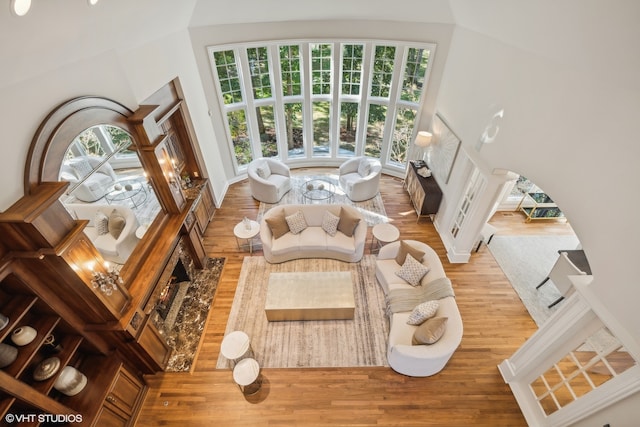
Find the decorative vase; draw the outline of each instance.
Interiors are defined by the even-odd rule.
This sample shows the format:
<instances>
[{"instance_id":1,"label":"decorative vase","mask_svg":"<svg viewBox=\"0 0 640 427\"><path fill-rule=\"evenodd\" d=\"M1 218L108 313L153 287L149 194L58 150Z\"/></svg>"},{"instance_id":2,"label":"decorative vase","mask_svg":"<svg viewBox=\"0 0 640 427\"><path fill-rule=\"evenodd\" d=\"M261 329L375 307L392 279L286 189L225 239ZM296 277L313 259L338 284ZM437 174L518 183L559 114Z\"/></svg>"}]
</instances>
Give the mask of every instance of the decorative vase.
<instances>
[{"instance_id":1,"label":"decorative vase","mask_svg":"<svg viewBox=\"0 0 640 427\"><path fill-rule=\"evenodd\" d=\"M83 390L87 383L87 377L75 368L71 366L65 366L56 380L54 384L55 389L68 396L74 396Z\"/></svg>"},{"instance_id":2,"label":"decorative vase","mask_svg":"<svg viewBox=\"0 0 640 427\"><path fill-rule=\"evenodd\" d=\"M246 217L243 218L243 223L245 227L246 230L251 230L251 221Z\"/></svg>"},{"instance_id":3,"label":"decorative vase","mask_svg":"<svg viewBox=\"0 0 640 427\"><path fill-rule=\"evenodd\" d=\"M4 329L7 325L9 322L9 318L3 314L0 313L0 330Z\"/></svg>"},{"instance_id":4,"label":"decorative vase","mask_svg":"<svg viewBox=\"0 0 640 427\"><path fill-rule=\"evenodd\" d=\"M18 349L8 344L0 343L0 369L8 366L16 360L18 353Z\"/></svg>"},{"instance_id":5,"label":"decorative vase","mask_svg":"<svg viewBox=\"0 0 640 427\"><path fill-rule=\"evenodd\" d=\"M14 330L11 336L12 341L19 346L24 346L30 343L35 339L37 335L37 331L33 328L29 326L23 326Z\"/></svg>"}]
</instances>

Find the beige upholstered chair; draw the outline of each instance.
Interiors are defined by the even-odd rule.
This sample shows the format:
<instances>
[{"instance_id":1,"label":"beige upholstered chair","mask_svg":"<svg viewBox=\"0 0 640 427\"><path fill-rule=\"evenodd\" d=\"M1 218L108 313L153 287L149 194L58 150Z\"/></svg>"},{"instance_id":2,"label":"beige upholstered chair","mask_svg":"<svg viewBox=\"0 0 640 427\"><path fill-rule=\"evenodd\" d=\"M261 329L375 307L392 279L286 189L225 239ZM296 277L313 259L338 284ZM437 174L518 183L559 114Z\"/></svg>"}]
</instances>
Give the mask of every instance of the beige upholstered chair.
<instances>
[{"instance_id":1,"label":"beige upholstered chair","mask_svg":"<svg viewBox=\"0 0 640 427\"><path fill-rule=\"evenodd\" d=\"M277 203L291 188L290 172L289 167L279 160L271 158L260 158L252 161L249 165L247 170L251 193L253 198L262 202L269 203Z\"/></svg>"},{"instance_id":2,"label":"beige upholstered chair","mask_svg":"<svg viewBox=\"0 0 640 427\"><path fill-rule=\"evenodd\" d=\"M107 194L108 190L117 180L116 174L110 164L106 162L100 165L105 159L93 156L81 156L66 160L61 167L60 180L71 182L70 188L76 187L71 193L79 200L85 202L93 202L99 200ZM83 181L78 185L79 181Z\"/></svg>"},{"instance_id":3,"label":"beige upholstered chair","mask_svg":"<svg viewBox=\"0 0 640 427\"><path fill-rule=\"evenodd\" d=\"M370 199L376 196L379 191L379 184L381 172L381 163L377 160L362 156L360 157L355 157L344 162L339 169L339 181L342 189L350 200L355 201L362 201Z\"/></svg>"}]
</instances>

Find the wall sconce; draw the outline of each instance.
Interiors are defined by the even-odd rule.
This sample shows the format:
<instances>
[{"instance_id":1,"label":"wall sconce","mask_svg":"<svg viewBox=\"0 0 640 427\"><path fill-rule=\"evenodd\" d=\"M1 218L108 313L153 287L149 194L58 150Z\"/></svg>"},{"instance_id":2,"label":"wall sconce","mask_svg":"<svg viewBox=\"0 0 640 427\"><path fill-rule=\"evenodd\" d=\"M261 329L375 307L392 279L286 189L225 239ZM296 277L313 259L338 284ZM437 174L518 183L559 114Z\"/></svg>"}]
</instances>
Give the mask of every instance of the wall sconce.
<instances>
[{"instance_id":1,"label":"wall sconce","mask_svg":"<svg viewBox=\"0 0 640 427\"><path fill-rule=\"evenodd\" d=\"M425 131L419 131L414 141L414 145L418 147L422 152L422 159L423 161L426 152L426 148L431 144L433 137L432 133Z\"/></svg>"},{"instance_id":2,"label":"wall sconce","mask_svg":"<svg viewBox=\"0 0 640 427\"><path fill-rule=\"evenodd\" d=\"M92 276L91 283L94 289L98 289L107 296L111 296L114 290L118 290L118 285L123 285L123 281L118 272L115 268L110 268L109 262L105 262L104 266L107 273L95 271L93 267L94 263L90 263L90 268Z\"/></svg>"}]
</instances>

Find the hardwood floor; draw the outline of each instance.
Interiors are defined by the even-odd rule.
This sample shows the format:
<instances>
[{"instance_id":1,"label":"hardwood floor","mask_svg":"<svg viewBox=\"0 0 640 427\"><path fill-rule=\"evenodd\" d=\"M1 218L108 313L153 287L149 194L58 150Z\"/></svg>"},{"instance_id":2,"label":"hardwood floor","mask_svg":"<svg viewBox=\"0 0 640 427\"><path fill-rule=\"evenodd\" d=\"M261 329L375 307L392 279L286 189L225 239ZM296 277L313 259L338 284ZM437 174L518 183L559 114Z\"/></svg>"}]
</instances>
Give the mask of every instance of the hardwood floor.
<instances>
[{"instance_id":1,"label":"hardwood floor","mask_svg":"<svg viewBox=\"0 0 640 427\"><path fill-rule=\"evenodd\" d=\"M491 254L484 245L467 264L449 264L444 247L433 225L426 219L418 223L400 179L384 176L380 188L388 216L400 230L402 238L424 241L438 252L448 275L452 280L464 325L464 336L460 347L442 372L428 378L409 378L387 368L291 369L263 369L264 382L261 392L245 398L234 383L229 370L216 370L215 367L243 258L250 254L238 251L232 228L244 216L256 218L259 204L251 198L248 183L244 181L231 186L221 208L217 210L206 234L205 247L211 257L227 257L224 271L212 306L202 344L192 373L174 373L160 374L147 378L149 390L136 426L186 425L193 426L288 426L292 425L403 426L525 426L526 422L508 386L504 383L496 366L515 351L536 330L536 326ZM504 216L498 213L493 220L503 233L541 232L550 228L557 232L572 232L568 224L552 222L526 224L517 230L524 222L519 213Z\"/></svg>"}]
</instances>

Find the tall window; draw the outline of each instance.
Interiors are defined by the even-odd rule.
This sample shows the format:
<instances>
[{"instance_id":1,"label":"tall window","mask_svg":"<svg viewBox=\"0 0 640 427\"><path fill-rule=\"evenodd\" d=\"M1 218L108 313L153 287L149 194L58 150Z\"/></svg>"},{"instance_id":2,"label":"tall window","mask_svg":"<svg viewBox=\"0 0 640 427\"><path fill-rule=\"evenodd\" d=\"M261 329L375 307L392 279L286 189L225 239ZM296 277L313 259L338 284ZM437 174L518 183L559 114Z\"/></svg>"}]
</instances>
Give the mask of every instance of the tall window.
<instances>
[{"instance_id":1,"label":"tall window","mask_svg":"<svg viewBox=\"0 0 640 427\"><path fill-rule=\"evenodd\" d=\"M433 45L411 45L395 42L356 42L345 40L336 41L260 43L209 48L213 73L226 126L228 139L238 170L242 170L251 160L259 156L280 157L284 160L323 158L343 158L362 154L380 159L385 167L402 170L406 164L408 151L414 136L427 85Z\"/></svg>"}]
</instances>

